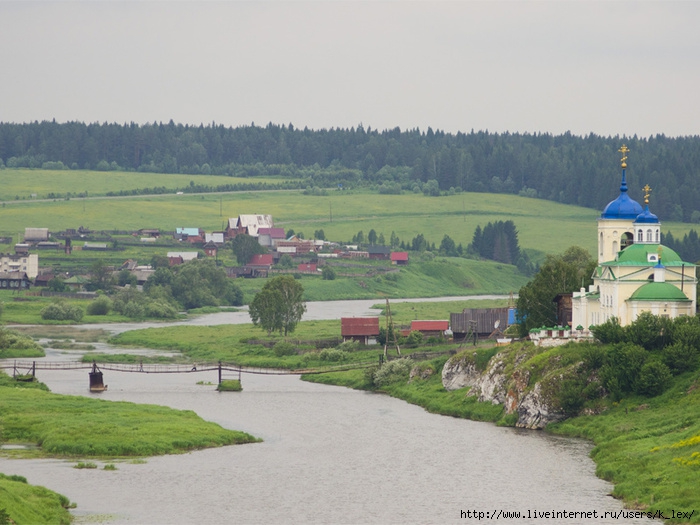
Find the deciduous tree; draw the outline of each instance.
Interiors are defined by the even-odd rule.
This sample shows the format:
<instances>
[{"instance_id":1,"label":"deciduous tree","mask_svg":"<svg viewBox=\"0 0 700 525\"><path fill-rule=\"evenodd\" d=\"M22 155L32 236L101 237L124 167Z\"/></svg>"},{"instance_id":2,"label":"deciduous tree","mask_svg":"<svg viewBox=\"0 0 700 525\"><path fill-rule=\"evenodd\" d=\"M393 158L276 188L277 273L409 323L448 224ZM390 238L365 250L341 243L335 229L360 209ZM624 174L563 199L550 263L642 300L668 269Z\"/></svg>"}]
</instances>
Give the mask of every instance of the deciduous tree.
<instances>
[{"instance_id":1,"label":"deciduous tree","mask_svg":"<svg viewBox=\"0 0 700 525\"><path fill-rule=\"evenodd\" d=\"M249 311L252 320L255 325L267 330L268 334L278 330L285 336L293 331L306 310L306 306L302 299L303 293L303 288L300 283L291 276L287 275L273 278L266 283L250 304Z\"/></svg>"}]
</instances>

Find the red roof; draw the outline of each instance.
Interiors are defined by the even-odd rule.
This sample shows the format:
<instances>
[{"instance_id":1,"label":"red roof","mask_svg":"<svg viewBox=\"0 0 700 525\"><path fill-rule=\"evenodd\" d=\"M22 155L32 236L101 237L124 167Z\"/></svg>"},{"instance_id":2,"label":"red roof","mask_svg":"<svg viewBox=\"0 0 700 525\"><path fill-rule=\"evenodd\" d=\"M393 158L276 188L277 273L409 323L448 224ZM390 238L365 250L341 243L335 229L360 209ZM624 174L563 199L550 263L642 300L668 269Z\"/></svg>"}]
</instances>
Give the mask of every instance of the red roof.
<instances>
[{"instance_id":1,"label":"red roof","mask_svg":"<svg viewBox=\"0 0 700 525\"><path fill-rule=\"evenodd\" d=\"M273 254L255 254L249 263L249 265L254 266L271 266L273 263Z\"/></svg>"},{"instance_id":2,"label":"red roof","mask_svg":"<svg viewBox=\"0 0 700 525\"><path fill-rule=\"evenodd\" d=\"M258 235L269 235L272 237L270 238L285 239L285 232L283 228L258 228Z\"/></svg>"},{"instance_id":3,"label":"red roof","mask_svg":"<svg viewBox=\"0 0 700 525\"><path fill-rule=\"evenodd\" d=\"M449 329L449 321L445 320L415 320L411 322L411 331L445 331Z\"/></svg>"},{"instance_id":4,"label":"red roof","mask_svg":"<svg viewBox=\"0 0 700 525\"><path fill-rule=\"evenodd\" d=\"M394 261L408 261L408 252L392 252L391 255L391 260Z\"/></svg>"},{"instance_id":5,"label":"red roof","mask_svg":"<svg viewBox=\"0 0 700 525\"><path fill-rule=\"evenodd\" d=\"M375 336L379 335L379 317L363 317L361 318L341 318L341 336Z\"/></svg>"}]
</instances>

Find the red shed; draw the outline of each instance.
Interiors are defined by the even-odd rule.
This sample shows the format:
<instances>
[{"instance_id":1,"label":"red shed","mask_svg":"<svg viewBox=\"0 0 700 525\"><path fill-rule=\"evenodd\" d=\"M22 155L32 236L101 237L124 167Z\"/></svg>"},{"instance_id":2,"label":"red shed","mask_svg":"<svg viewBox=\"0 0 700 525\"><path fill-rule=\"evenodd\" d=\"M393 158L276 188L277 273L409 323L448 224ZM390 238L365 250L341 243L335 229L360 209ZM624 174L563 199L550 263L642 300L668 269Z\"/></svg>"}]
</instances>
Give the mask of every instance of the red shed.
<instances>
[{"instance_id":1,"label":"red shed","mask_svg":"<svg viewBox=\"0 0 700 525\"><path fill-rule=\"evenodd\" d=\"M360 318L341 318L341 333L344 342L350 340L359 342L363 344L375 344L377 336L379 335L379 317L362 317Z\"/></svg>"},{"instance_id":2,"label":"red shed","mask_svg":"<svg viewBox=\"0 0 700 525\"><path fill-rule=\"evenodd\" d=\"M409 260L408 256L408 252L391 252L391 263L397 265L407 265Z\"/></svg>"},{"instance_id":3,"label":"red shed","mask_svg":"<svg viewBox=\"0 0 700 525\"><path fill-rule=\"evenodd\" d=\"M427 337L439 337L441 338L445 336L445 332L449 329L449 321L445 320L415 320L411 322L411 331L418 331Z\"/></svg>"}]
</instances>

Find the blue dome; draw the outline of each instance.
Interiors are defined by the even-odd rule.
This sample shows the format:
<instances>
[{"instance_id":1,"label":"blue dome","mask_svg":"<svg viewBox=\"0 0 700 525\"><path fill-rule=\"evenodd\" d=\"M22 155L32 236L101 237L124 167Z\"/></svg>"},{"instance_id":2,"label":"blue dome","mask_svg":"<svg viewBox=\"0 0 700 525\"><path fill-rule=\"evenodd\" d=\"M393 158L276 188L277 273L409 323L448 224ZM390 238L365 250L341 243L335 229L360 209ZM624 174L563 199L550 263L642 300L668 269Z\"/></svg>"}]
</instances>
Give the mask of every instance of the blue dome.
<instances>
[{"instance_id":1,"label":"blue dome","mask_svg":"<svg viewBox=\"0 0 700 525\"><path fill-rule=\"evenodd\" d=\"M636 218L635 223L659 224L659 220L656 215L650 212L648 205L646 205L643 213L639 214Z\"/></svg>"},{"instance_id":2,"label":"blue dome","mask_svg":"<svg viewBox=\"0 0 700 525\"><path fill-rule=\"evenodd\" d=\"M601 218L606 219L635 219L644 212L640 204L632 199L627 195L628 187L627 189L625 169L622 170L622 180L620 188L620 193L619 197L608 204L603 211Z\"/></svg>"}]
</instances>

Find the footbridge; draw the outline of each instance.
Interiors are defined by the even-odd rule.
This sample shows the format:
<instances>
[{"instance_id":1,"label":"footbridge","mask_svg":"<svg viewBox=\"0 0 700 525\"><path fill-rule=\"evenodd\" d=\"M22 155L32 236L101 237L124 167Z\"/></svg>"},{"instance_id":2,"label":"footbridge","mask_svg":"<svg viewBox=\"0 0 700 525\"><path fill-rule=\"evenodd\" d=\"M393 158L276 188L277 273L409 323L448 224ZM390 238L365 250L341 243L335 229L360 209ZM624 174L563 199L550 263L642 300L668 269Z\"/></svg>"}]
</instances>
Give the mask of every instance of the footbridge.
<instances>
[{"instance_id":1,"label":"footbridge","mask_svg":"<svg viewBox=\"0 0 700 525\"><path fill-rule=\"evenodd\" d=\"M240 382L241 374L287 375L317 374L366 368L377 364L377 360L365 361L360 361L327 366L298 369L288 369L255 367L226 362L181 364L122 363L70 361L17 360L10 362L0 362L0 368L12 372L7 373L20 380L33 380L37 375L37 371L61 371L85 369L90 371L90 388L94 391L105 390L102 378L103 371L150 374L159 374L217 372L219 384L226 379L237 378Z\"/></svg>"}]
</instances>

